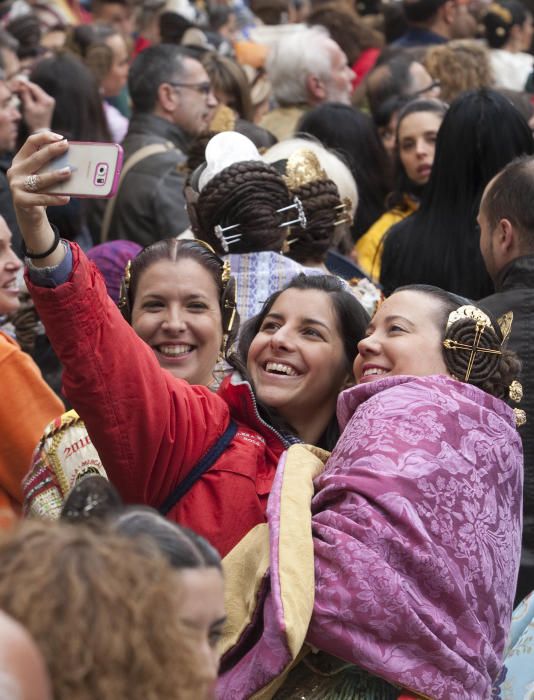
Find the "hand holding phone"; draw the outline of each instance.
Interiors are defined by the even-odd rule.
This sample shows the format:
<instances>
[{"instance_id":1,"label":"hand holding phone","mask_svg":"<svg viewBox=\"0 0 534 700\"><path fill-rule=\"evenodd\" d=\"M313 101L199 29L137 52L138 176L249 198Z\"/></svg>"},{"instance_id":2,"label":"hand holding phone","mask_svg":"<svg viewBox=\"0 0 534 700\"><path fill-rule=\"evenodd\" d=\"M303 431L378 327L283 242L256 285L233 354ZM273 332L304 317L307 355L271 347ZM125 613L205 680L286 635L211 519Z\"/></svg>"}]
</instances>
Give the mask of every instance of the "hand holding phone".
<instances>
[{"instance_id":1,"label":"hand holding phone","mask_svg":"<svg viewBox=\"0 0 534 700\"><path fill-rule=\"evenodd\" d=\"M49 163L40 170L38 174L55 171L67 167L72 171L69 179L54 186L53 190L46 194L66 195L83 198L110 198L115 194L118 184L123 158L123 150L120 145L112 143L86 142L71 142L67 150L63 155Z\"/></svg>"}]
</instances>

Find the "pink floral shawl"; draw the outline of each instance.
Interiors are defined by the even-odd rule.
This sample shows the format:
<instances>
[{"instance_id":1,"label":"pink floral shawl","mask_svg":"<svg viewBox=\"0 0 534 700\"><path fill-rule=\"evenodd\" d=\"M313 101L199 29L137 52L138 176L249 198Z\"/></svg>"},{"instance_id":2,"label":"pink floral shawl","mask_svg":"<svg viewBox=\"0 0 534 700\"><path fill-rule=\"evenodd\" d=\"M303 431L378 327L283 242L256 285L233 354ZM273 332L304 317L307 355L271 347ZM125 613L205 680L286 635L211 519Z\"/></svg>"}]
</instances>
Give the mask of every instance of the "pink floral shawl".
<instances>
[{"instance_id":1,"label":"pink floral shawl","mask_svg":"<svg viewBox=\"0 0 534 700\"><path fill-rule=\"evenodd\" d=\"M444 376L420 377L397 376L358 386L341 394L337 414L343 434L315 484L311 521L315 567L315 596L306 642L354 664L395 684L434 699L479 700L490 697L492 682L499 674L510 621L521 546L522 452L512 411L502 402L476 388ZM278 537L275 499L278 489L276 483L270 508L271 563L269 592L261 598L263 635L221 679L220 689L231 688L236 692L218 697L247 698L283 669L280 659L285 654L287 666L293 661L285 638L284 605L276 599L277 561L272 555Z\"/></svg>"}]
</instances>

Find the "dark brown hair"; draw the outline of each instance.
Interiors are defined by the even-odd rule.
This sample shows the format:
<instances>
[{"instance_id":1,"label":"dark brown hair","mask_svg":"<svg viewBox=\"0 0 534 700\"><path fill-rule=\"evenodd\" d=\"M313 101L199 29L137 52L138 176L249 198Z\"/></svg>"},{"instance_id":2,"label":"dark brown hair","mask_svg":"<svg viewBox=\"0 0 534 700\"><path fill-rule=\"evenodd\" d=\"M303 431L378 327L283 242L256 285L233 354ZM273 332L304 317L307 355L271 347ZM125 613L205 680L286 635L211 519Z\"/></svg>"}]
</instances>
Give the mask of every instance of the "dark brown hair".
<instances>
[{"instance_id":1,"label":"dark brown hair","mask_svg":"<svg viewBox=\"0 0 534 700\"><path fill-rule=\"evenodd\" d=\"M226 253L214 231L217 224L222 227L239 224L231 233L241 233L241 239L231 246L229 252L234 253L246 253L258 251L280 251L287 234L287 228L280 228L280 224L289 220L288 215L294 214L294 210L278 214L277 210L292 203L289 192L281 176L274 167L260 161L242 161L229 166L213 177L201 191L196 202L190 206L191 225L197 237L207 242L221 255Z\"/></svg>"},{"instance_id":2,"label":"dark brown hair","mask_svg":"<svg viewBox=\"0 0 534 700\"><path fill-rule=\"evenodd\" d=\"M501 350L500 354L480 352L475 354L474 362L468 383L476 386L492 396L503 399L507 397L510 383L519 376L521 364L516 353L501 347L503 340L502 333L495 319L484 310L493 327L485 329L479 341L480 346L488 349ZM425 294L436 300L442 306L442 313L435 323L442 330L442 340L448 339L472 346L476 331L476 321L470 318L460 319L447 328L449 314L464 305L477 305L466 299L437 287L422 284L396 288L395 293L402 291L412 291ZM451 350L442 346L443 357L448 370L457 379L464 380L471 351Z\"/></svg>"}]
</instances>

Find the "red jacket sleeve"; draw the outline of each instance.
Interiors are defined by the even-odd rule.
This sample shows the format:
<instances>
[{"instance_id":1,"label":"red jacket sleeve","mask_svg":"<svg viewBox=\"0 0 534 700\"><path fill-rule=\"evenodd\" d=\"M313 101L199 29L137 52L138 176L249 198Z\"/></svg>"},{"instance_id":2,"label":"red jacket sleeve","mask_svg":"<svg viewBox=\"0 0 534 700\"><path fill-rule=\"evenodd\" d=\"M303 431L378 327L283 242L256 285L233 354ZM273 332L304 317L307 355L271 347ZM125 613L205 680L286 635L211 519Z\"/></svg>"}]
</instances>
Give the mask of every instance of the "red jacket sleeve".
<instances>
[{"instance_id":1,"label":"red jacket sleeve","mask_svg":"<svg viewBox=\"0 0 534 700\"><path fill-rule=\"evenodd\" d=\"M104 282L99 272L76 245L72 245L73 270L69 281L55 288L39 287L28 281L28 286L53 347L64 367L63 381L66 394L84 421L109 476L127 502L144 502L158 507L225 430L229 421L229 410L224 400L205 387L192 386L161 369L151 349L136 335L107 294Z\"/></svg>"}]
</instances>

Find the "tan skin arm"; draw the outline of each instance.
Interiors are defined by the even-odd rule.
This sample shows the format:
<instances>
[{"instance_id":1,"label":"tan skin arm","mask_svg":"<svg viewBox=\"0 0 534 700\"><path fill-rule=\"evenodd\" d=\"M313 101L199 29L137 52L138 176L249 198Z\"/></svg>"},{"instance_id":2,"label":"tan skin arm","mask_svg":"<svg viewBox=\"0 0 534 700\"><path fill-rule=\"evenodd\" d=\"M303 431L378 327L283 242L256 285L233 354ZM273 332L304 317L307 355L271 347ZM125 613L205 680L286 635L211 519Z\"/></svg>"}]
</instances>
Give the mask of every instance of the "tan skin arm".
<instances>
[{"instance_id":1,"label":"tan skin arm","mask_svg":"<svg viewBox=\"0 0 534 700\"><path fill-rule=\"evenodd\" d=\"M37 255L46 251L53 245L54 234L46 215L46 206L59 206L67 204L70 198L65 196L43 194L58 183L68 180L71 174L68 168L38 175L37 191L29 192L24 188L27 177L36 173L47 163L63 154L68 148L68 143L61 135L46 131L30 136L16 155L7 174L19 227L28 251ZM64 246L59 245L50 255L42 259L37 259L32 262L37 267L56 266L65 258Z\"/></svg>"}]
</instances>

